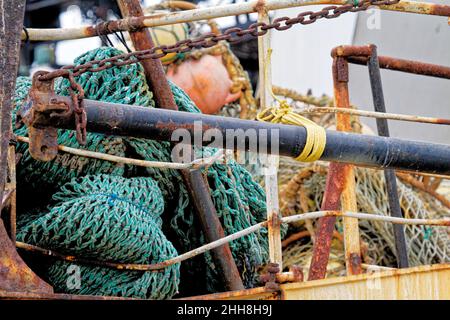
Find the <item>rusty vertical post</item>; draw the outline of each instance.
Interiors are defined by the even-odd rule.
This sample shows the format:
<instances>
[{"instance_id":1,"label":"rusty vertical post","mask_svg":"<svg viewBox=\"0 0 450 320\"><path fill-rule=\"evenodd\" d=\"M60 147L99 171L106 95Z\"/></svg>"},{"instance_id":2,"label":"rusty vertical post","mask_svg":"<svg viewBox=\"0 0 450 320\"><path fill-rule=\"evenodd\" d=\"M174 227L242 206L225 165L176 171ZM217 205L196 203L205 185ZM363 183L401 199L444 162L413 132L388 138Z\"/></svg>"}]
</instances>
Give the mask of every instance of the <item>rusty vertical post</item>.
<instances>
[{"instance_id":1,"label":"rusty vertical post","mask_svg":"<svg viewBox=\"0 0 450 320\"><path fill-rule=\"evenodd\" d=\"M146 59L141 61L140 62L144 69L147 81L147 83L154 95L157 107L174 110L178 110L178 108L173 97L170 87L166 79L165 72L159 59ZM138 50L143 50L155 47L149 31L147 28L129 32L131 40L135 49ZM117 0L121 13L124 18L128 16L144 16L139 0Z\"/></svg>"},{"instance_id":2,"label":"rusty vertical post","mask_svg":"<svg viewBox=\"0 0 450 320\"><path fill-rule=\"evenodd\" d=\"M3 201L4 190L8 173L8 167L9 145L12 133L11 120L11 113L13 105L12 100L16 81L16 77L19 63L20 35L22 30L25 7L25 0L20 0L16 1L0 0L1 15L0 24L0 40L1 46L0 71L0 168L0 197ZM54 292L51 287L33 273L19 256L14 245L8 236L3 221L0 216L0 291L50 293Z\"/></svg>"},{"instance_id":3,"label":"rusty vertical post","mask_svg":"<svg viewBox=\"0 0 450 320\"><path fill-rule=\"evenodd\" d=\"M356 198L354 193L355 187L355 179L352 165L336 163L330 163L324 196L322 204L321 210L339 210L341 206L343 211L356 211ZM327 268L333 232L335 227L336 217L326 217L319 219L313 251L313 253L308 280L323 279L326 275ZM357 274L361 273L361 260L360 253L358 224L357 219L351 218L344 218L344 233L346 266L348 274ZM350 107L348 89L348 64L344 57L334 57L333 64L333 75L335 103L337 107L347 108ZM340 131L351 131L351 126L349 116L342 114L338 114L336 118L337 122L337 129Z\"/></svg>"},{"instance_id":4,"label":"rusty vertical post","mask_svg":"<svg viewBox=\"0 0 450 320\"><path fill-rule=\"evenodd\" d=\"M0 0L2 10L0 22L0 42L1 46L0 69L0 162L0 198L2 198L6 182L7 172L7 158L9 142L11 138L12 131L11 122L11 114L13 106L12 100L15 86L19 62L20 42L20 35L23 25L25 2L24 0L16 1L8 1Z\"/></svg>"},{"instance_id":5,"label":"rusty vertical post","mask_svg":"<svg viewBox=\"0 0 450 320\"><path fill-rule=\"evenodd\" d=\"M362 272L361 265L360 243L358 219L347 217L343 217L345 257L347 274L350 275L360 274ZM348 62L342 57L334 57L333 73L335 104L339 108L350 108L350 103L348 86L349 78ZM353 165L346 165L341 198L341 210L346 211L357 212L357 204L355 192L355 177ZM340 113L336 115L336 127L338 131L344 131L349 132L353 131L351 125L350 115Z\"/></svg>"},{"instance_id":6,"label":"rusty vertical post","mask_svg":"<svg viewBox=\"0 0 450 320\"><path fill-rule=\"evenodd\" d=\"M10 145L8 149L8 153L7 157L8 163L8 173L10 180L7 187L11 193L9 197L9 222L10 226L9 231L11 240L15 245L16 239L16 167L15 146Z\"/></svg>"},{"instance_id":7,"label":"rusty vertical post","mask_svg":"<svg viewBox=\"0 0 450 320\"><path fill-rule=\"evenodd\" d=\"M195 208L203 228L207 241L211 242L219 239L225 235L224 231L216 212L209 190L207 183L203 178L201 171L197 170L180 170L184 181L188 189ZM148 85L153 92L157 106L165 109L178 110L178 106L176 104L161 63L159 59L147 59L140 62L143 66ZM214 262L220 271L219 273L223 279L225 290L240 290L244 288L241 278L230 249L229 243L217 248L212 251ZM142 50L154 48L154 44L148 29L142 29L137 31L129 32L133 45L136 50ZM143 12L138 0L116 0L123 16L143 16Z\"/></svg>"}]
</instances>

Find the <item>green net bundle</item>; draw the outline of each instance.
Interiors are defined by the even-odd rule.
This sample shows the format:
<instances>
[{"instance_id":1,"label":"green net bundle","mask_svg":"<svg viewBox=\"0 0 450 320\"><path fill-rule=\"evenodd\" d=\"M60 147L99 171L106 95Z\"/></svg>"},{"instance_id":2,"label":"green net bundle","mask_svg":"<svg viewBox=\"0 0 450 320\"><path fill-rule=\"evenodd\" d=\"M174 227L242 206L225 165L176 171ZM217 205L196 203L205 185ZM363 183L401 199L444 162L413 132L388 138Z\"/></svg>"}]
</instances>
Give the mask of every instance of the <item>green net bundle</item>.
<instances>
[{"instance_id":1,"label":"green net bundle","mask_svg":"<svg viewBox=\"0 0 450 320\"><path fill-rule=\"evenodd\" d=\"M61 153L52 162L38 162L29 155L27 144L18 144L17 151L22 154L17 170L18 185L34 190L46 190L53 194L61 189L58 197L69 189L64 183L81 183L72 179L89 175L109 175L127 178L140 177L150 177L158 183L164 203L164 212L161 217L163 222L161 227L164 233L180 253L190 250L205 243L200 224L195 215L186 188L178 171L167 169L144 168L110 162ZM266 212L264 192L245 169L232 160L225 164L214 164L203 170L209 184L213 200L226 234L231 234L264 220ZM75 79L85 90L85 98L117 103L154 107L153 95L146 83L142 68L139 63L127 66L114 67L95 73L86 72ZM154 161L172 162L170 143L143 139L107 136L88 132L86 146L81 146L77 143L74 131L59 130L58 143L62 145L115 155ZM233 255L240 271L245 285L250 288L256 284L258 267L267 262L268 250L266 230L241 238L230 243ZM204 284L209 291L219 290L219 275L208 252L200 258L182 264L181 283L186 282L186 286L198 286L196 279L204 279ZM117 55L121 52L113 48L100 48L88 52L75 60L76 65ZM171 84L173 94L180 111L199 112L195 105L181 89ZM26 96L31 84L28 79L18 78L15 101L17 110ZM68 80L56 81L55 90L58 94L68 95ZM47 248L52 249L58 248L59 242L54 239L45 243ZM69 192L64 199L70 201L77 198L78 193ZM97 202L91 207L85 207L84 216L97 209ZM201 151L205 156L214 154L217 150L205 148ZM26 128L15 129L16 135L26 135ZM96 290L99 295L111 286L105 286ZM57 279L63 275L55 271L53 282L57 283ZM24 214L18 219L30 219L29 215ZM32 233L37 229L26 229ZM50 213L57 209L49 208ZM84 257L83 249L79 254Z\"/></svg>"},{"instance_id":2,"label":"green net bundle","mask_svg":"<svg viewBox=\"0 0 450 320\"><path fill-rule=\"evenodd\" d=\"M18 240L28 243L55 250L62 253L93 260L123 263L157 263L177 256L177 252L161 231L161 215L164 209L162 195L157 183L152 178L124 178L106 175L96 175L75 179L64 185L60 192L54 193L51 209L20 229ZM56 291L77 294L95 294L156 299L170 298L177 292L179 281L179 265L172 265L158 272L126 271L103 267L84 265L78 265L65 261L55 261L48 269L48 278ZM75 279L77 274L70 276L71 266L77 266L79 279Z\"/></svg>"}]
</instances>

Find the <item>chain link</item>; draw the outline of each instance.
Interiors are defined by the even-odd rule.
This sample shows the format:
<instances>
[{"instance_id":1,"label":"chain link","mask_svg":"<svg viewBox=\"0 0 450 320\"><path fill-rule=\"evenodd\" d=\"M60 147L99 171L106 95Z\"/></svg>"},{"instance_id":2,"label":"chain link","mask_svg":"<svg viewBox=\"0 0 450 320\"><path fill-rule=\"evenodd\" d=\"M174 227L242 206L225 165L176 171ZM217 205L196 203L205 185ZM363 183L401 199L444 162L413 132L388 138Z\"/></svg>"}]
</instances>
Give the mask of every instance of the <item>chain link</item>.
<instances>
[{"instance_id":1,"label":"chain link","mask_svg":"<svg viewBox=\"0 0 450 320\"><path fill-rule=\"evenodd\" d=\"M270 24L259 22L251 24L248 28L244 29L237 27L229 28L222 34L208 33L194 39L188 39L180 41L171 46L163 45L145 50L136 51L100 60L94 60L78 66L68 65L40 77L41 81L51 80L58 77L64 77L69 79L70 83L70 94L74 104L77 138L80 144L84 144L86 140L86 114L83 105L84 92L80 85L76 84L75 77L87 72L98 72L110 68L133 64L145 59L159 59L170 53L184 53L199 48L209 48L215 46L221 41L225 41L234 44L244 40L249 37L257 37L265 35L270 30L274 29L280 31L286 30L297 24L306 25L311 24L322 18L329 19L336 18L345 13L350 12L358 12L367 10L370 6L391 5L399 3L400 0L356 0L354 4L349 4L337 6L335 5L325 7L321 10L316 12L310 11L303 12L292 18L288 17L280 17L275 19Z\"/></svg>"},{"instance_id":2,"label":"chain link","mask_svg":"<svg viewBox=\"0 0 450 320\"><path fill-rule=\"evenodd\" d=\"M76 134L77 141L82 145L86 145L86 138L87 134L86 130L87 118L83 103L84 95L84 90L81 85L77 83L73 74L74 73L68 73L68 79L70 84L69 88L69 92L73 103L74 109L75 122Z\"/></svg>"}]
</instances>

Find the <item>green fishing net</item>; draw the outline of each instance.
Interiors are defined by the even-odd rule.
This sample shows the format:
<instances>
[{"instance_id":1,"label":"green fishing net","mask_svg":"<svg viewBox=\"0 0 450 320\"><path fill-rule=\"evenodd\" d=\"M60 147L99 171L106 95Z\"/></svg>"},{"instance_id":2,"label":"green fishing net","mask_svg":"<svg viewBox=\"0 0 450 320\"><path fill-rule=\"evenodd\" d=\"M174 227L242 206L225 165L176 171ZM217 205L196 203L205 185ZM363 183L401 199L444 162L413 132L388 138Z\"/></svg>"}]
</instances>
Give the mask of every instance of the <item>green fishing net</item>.
<instances>
[{"instance_id":1,"label":"green fishing net","mask_svg":"<svg viewBox=\"0 0 450 320\"><path fill-rule=\"evenodd\" d=\"M28 239L43 240L38 234L44 231L31 225L48 223L43 217L60 214L64 217L53 223L66 224L76 217L82 220L93 213L100 221L88 219L82 221L95 221L97 227L101 226L105 232L109 232L110 225L102 225L109 210L104 209L112 198L104 195L99 198L83 198L88 204L81 204L79 192L67 192L80 183L88 184L83 180L72 180L76 178L94 175L104 183L106 175L128 178L143 177L151 178L158 183L165 209L161 216L162 224L152 215L156 228L163 230L160 234L155 231L154 236L166 236L180 253L193 249L205 243L200 223L197 218L180 174L177 170L138 167L61 153L53 161L45 162L36 161L29 155L27 144L19 143L16 151L22 155L17 168L18 184L33 190L46 190L58 199L64 194L64 203L52 204L39 219L39 213L26 214L25 210L19 217L18 226L25 225L18 234L26 234ZM214 164L202 170L209 184L213 201L226 234L231 234L264 220L266 216L265 194L260 186L242 166L231 160L224 164ZM147 85L141 64L115 67L94 73L87 72L75 79L85 90L85 98L117 103L154 107L153 95ZM73 131L59 130L58 143L62 145L120 156L156 161L172 162L170 143L144 139L109 136L88 132L86 146L79 146ZM254 286L257 281L257 268L268 261L267 229L262 230L229 243L246 288ZM203 279L203 284L209 292L221 289L220 276L208 252L199 258L186 261L181 266L181 283L189 287L201 287L199 279ZM88 52L75 60L76 65L121 54L117 49L103 47ZM92 294L120 294L112 288L119 288L121 295L146 295L130 289L124 289L114 281L109 280L93 289ZM200 112L186 94L172 83L171 88L180 111ZM29 78L18 78L17 83L13 120L31 85ZM62 284L65 279L63 261L54 264L49 272L51 281L60 291L67 292ZM82 270L85 278L96 277L103 272L109 274L110 270L83 266ZM68 95L68 81L64 79L54 83L57 94ZM119 183L112 183L109 192L113 194L121 194L120 199L129 199L126 189L120 189ZM53 237L44 243L34 242L50 249L61 248L60 238ZM87 253L83 250L85 238L79 238L76 246L72 248L83 258ZM78 215L66 205L72 201L80 201ZM217 150L210 148L196 150L206 156L214 154ZM26 135L26 128L15 129L15 135ZM166 298L177 290L167 289ZM148 185L140 186L146 195ZM76 229L72 229L74 238L78 237ZM55 226L56 230L64 229L63 225ZM125 208L121 200L114 200ZM156 297L152 292L147 297ZM146 278L138 281L151 281ZM133 224L133 219L126 222Z\"/></svg>"},{"instance_id":2,"label":"green fishing net","mask_svg":"<svg viewBox=\"0 0 450 320\"><path fill-rule=\"evenodd\" d=\"M123 263L136 263L143 264L160 262L177 256L177 252L171 242L167 240L160 228L162 224L161 215L164 209L162 195L157 183L152 178L125 178L107 175L95 175L74 179L63 186L60 192L54 194L51 208L36 219L21 228L17 238L21 241L51 249L62 253L93 260ZM179 281L179 265L172 265L159 272L126 271L110 268L78 264L66 261L56 261L50 265L47 276L56 291L77 294L109 295L156 299L170 298L177 292Z\"/></svg>"}]
</instances>

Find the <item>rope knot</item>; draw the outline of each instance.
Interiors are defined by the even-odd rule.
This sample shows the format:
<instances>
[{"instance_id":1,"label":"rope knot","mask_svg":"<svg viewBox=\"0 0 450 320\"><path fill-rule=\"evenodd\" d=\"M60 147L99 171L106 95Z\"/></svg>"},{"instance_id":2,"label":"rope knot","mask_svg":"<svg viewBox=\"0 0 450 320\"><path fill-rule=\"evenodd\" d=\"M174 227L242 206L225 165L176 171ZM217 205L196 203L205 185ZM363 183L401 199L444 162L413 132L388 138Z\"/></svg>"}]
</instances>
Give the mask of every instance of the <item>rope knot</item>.
<instances>
[{"instance_id":1,"label":"rope knot","mask_svg":"<svg viewBox=\"0 0 450 320\"><path fill-rule=\"evenodd\" d=\"M257 115L257 120L261 121L284 124L301 126L305 128L307 132L306 142L302 151L296 158L297 161L308 162L319 160L323 153L326 143L326 130L312 121L295 113L293 109L286 100L278 100L278 106L266 108Z\"/></svg>"}]
</instances>

